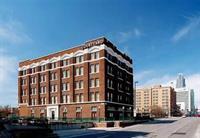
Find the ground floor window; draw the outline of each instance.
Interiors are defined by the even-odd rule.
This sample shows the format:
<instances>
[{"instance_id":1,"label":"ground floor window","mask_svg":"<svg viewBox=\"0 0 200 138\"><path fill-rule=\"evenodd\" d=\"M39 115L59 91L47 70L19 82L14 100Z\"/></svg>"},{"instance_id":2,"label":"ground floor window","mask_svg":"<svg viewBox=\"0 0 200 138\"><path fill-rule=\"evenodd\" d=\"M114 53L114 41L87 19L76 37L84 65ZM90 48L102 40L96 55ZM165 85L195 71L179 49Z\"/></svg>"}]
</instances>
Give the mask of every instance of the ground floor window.
<instances>
[{"instance_id":1,"label":"ground floor window","mask_svg":"<svg viewBox=\"0 0 200 138\"><path fill-rule=\"evenodd\" d=\"M63 119L67 119L67 112L63 112Z\"/></svg>"},{"instance_id":2,"label":"ground floor window","mask_svg":"<svg viewBox=\"0 0 200 138\"><path fill-rule=\"evenodd\" d=\"M76 112L76 118L81 118L81 113L80 112Z\"/></svg>"},{"instance_id":3,"label":"ground floor window","mask_svg":"<svg viewBox=\"0 0 200 138\"><path fill-rule=\"evenodd\" d=\"M93 119L97 118L97 113L96 112L92 112L91 115L92 120Z\"/></svg>"}]
</instances>

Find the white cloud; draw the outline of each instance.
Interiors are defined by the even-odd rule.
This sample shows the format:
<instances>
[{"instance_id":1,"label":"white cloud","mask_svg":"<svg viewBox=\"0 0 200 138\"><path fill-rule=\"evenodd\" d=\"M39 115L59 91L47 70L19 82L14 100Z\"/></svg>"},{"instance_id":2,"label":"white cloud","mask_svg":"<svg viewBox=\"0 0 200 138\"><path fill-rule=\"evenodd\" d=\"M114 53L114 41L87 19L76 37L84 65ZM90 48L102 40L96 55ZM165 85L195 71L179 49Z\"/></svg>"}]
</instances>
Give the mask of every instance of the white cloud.
<instances>
[{"instance_id":1,"label":"white cloud","mask_svg":"<svg viewBox=\"0 0 200 138\"><path fill-rule=\"evenodd\" d=\"M187 18L188 19L188 23L177 31L173 36L172 39L173 42L177 42L178 41L187 35L191 32L197 29L198 26L199 28L200 24L200 16L193 16L195 17Z\"/></svg>"},{"instance_id":2,"label":"white cloud","mask_svg":"<svg viewBox=\"0 0 200 138\"><path fill-rule=\"evenodd\" d=\"M10 20L8 21L4 21L2 22L1 20L0 25L0 41L1 43L16 44L20 44L25 42L29 42L32 41L30 37L25 33L24 34L24 30L21 23L14 20Z\"/></svg>"},{"instance_id":3,"label":"white cloud","mask_svg":"<svg viewBox=\"0 0 200 138\"><path fill-rule=\"evenodd\" d=\"M16 105L17 103L17 59L14 57L6 53L5 50L0 50L0 105L8 105L6 104L12 105Z\"/></svg>"},{"instance_id":4,"label":"white cloud","mask_svg":"<svg viewBox=\"0 0 200 138\"><path fill-rule=\"evenodd\" d=\"M17 78L18 70L17 72L18 66L18 64L17 55L12 55L8 52L12 50L12 47L20 47L21 45L22 44L31 42L32 40L26 32L22 23L16 20L12 19L10 15L4 15L10 17L8 18L3 18L1 14L0 17L0 105L12 105L16 106L17 104L17 97L18 89Z\"/></svg>"},{"instance_id":5,"label":"white cloud","mask_svg":"<svg viewBox=\"0 0 200 138\"><path fill-rule=\"evenodd\" d=\"M137 28L133 28L135 29L129 31L123 32L119 32L118 37L118 39L119 43L123 43L128 41L129 40L134 38L138 38L142 36L143 35L141 31Z\"/></svg>"},{"instance_id":6,"label":"white cloud","mask_svg":"<svg viewBox=\"0 0 200 138\"><path fill-rule=\"evenodd\" d=\"M134 79L139 81L144 79L147 78L153 74L154 74L154 71L152 70L146 70L142 71L138 73L136 73L135 77L136 78Z\"/></svg>"},{"instance_id":7,"label":"white cloud","mask_svg":"<svg viewBox=\"0 0 200 138\"><path fill-rule=\"evenodd\" d=\"M141 84L142 83L137 84L140 86L138 86L139 88L152 86L162 84L160 85L167 86L172 86L171 82L173 82L173 86L174 86L176 81L175 81L177 77L178 76L168 75L163 75L165 76L158 77L154 77L148 80ZM186 83L187 87L191 88L189 89L194 89L195 95L195 106L196 104L199 109L200 107L200 73L194 73L196 74L192 74L185 76L186 78ZM146 77L142 77L140 78L144 78ZM145 76L145 73L144 74ZM140 83L140 80L139 81Z\"/></svg>"}]
</instances>

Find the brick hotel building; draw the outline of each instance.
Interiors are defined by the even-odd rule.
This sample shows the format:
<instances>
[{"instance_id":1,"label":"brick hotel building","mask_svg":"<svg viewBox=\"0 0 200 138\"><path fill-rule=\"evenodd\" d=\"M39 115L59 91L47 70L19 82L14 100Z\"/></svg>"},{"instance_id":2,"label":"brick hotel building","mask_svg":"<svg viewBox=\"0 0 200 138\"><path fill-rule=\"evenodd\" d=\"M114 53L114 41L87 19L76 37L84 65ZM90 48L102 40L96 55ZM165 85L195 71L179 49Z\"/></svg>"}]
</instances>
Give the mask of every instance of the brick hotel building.
<instances>
[{"instance_id":1,"label":"brick hotel building","mask_svg":"<svg viewBox=\"0 0 200 138\"><path fill-rule=\"evenodd\" d=\"M19 112L20 116L24 116L45 117L53 119L64 118L87 118L118 119L121 117L131 117L133 114L133 78L132 59L125 54L121 52L109 41L103 37L97 39L88 41L82 45L58 52L34 59L23 61L19 63L18 86L18 92Z\"/></svg>"}]
</instances>

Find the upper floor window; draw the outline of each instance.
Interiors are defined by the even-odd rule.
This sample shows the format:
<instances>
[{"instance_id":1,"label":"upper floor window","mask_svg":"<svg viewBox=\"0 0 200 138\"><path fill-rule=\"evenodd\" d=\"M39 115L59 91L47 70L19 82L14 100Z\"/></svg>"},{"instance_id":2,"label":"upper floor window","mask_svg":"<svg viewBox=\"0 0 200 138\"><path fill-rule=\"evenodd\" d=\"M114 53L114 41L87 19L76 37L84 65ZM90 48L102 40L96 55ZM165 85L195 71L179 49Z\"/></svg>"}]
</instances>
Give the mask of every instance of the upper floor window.
<instances>
[{"instance_id":1,"label":"upper floor window","mask_svg":"<svg viewBox=\"0 0 200 138\"><path fill-rule=\"evenodd\" d=\"M99 64L91 64L90 67L90 73L98 73L99 71Z\"/></svg>"},{"instance_id":2,"label":"upper floor window","mask_svg":"<svg viewBox=\"0 0 200 138\"><path fill-rule=\"evenodd\" d=\"M70 84L68 83L63 83L62 86L62 90L64 91L68 91L70 88Z\"/></svg>"},{"instance_id":3,"label":"upper floor window","mask_svg":"<svg viewBox=\"0 0 200 138\"><path fill-rule=\"evenodd\" d=\"M31 77L31 84L36 84L36 77Z\"/></svg>"},{"instance_id":4,"label":"upper floor window","mask_svg":"<svg viewBox=\"0 0 200 138\"><path fill-rule=\"evenodd\" d=\"M107 65L107 73L113 75L113 66L111 65Z\"/></svg>"},{"instance_id":5,"label":"upper floor window","mask_svg":"<svg viewBox=\"0 0 200 138\"><path fill-rule=\"evenodd\" d=\"M89 99L90 97L90 101L99 101L99 92L90 92Z\"/></svg>"},{"instance_id":6,"label":"upper floor window","mask_svg":"<svg viewBox=\"0 0 200 138\"><path fill-rule=\"evenodd\" d=\"M22 85L26 85L26 79L22 79Z\"/></svg>"},{"instance_id":7,"label":"upper floor window","mask_svg":"<svg viewBox=\"0 0 200 138\"><path fill-rule=\"evenodd\" d=\"M50 80L56 80L57 78L57 73L53 72L49 75L51 75L50 78Z\"/></svg>"},{"instance_id":8,"label":"upper floor window","mask_svg":"<svg viewBox=\"0 0 200 138\"><path fill-rule=\"evenodd\" d=\"M31 88L31 95L36 95L36 88Z\"/></svg>"},{"instance_id":9,"label":"upper floor window","mask_svg":"<svg viewBox=\"0 0 200 138\"><path fill-rule=\"evenodd\" d=\"M75 89L83 89L83 81L82 80L80 81L76 81L75 84Z\"/></svg>"},{"instance_id":10,"label":"upper floor window","mask_svg":"<svg viewBox=\"0 0 200 138\"><path fill-rule=\"evenodd\" d=\"M22 92L22 96L26 96L26 89L23 89Z\"/></svg>"},{"instance_id":11,"label":"upper floor window","mask_svg":"<svg viewBox=\"0 0 200 138\"><path fill-rule=\"evenodd\" d=\"M80 56L75 57L76 61L76 63L80 63L84 61L84 56L82 55Z\"/></svg>"},{"instance_id":12,"label":"upper floor window","mask_svg":"<svg viewBox=\"0 0 200 138\"><path fill-rule=\"evenodd\" d=\"M107 87L109 88L113 88L113 81L111 79L107 79Z\"/></svg>"},{"instance_id":13,"label":"upper floor window","mask_svg":"<svg viewBox=\"0 0 200 138\"><path fill-rule=\"evenodd\" d=\"M83 70L84 72L83 67L78 67L77 66L76 70L75 74L76 72L75 76L78 76L83 75Z\"/></svg>"},{"instance_id":14,"label":"upper floor window","mask_svg":"<svg viewBox=\"0 0 200 138\"><path fill-rule=\"evenodd\" d=\"M69 78L70 76L70 70L65 70L62 72L63 76L61 77L65 78Z\"/></svg>"},{"instance_id":15,"label":"upper floor window","mask_svg":"<svg viewBox=\"0 0 200 138\"><path fill-rule=\"evenodd\" d=\"M45 82L46 80L46 75L41 75L40 78L40 82Z\"/></svg>"},{"instance_id":16,"label":"upper floor window","mask_svg":"<svg viewBox=\"0 0 200 138\"><path fill-rule=\"evenodd\" d=\"M63 66L66 66L70 64L70 60L68 59L64 60L63 61Z\"/></svg>"},{"instance_id":17,"label":"upper floor window","mask_svg":"<svg viewBox=\"0 0 200 138\"><path fill-rule=\"evenodd\" d=\"M91 58L91 60L96 59L100 58L99 57L99 52L95 52L90 54Z\"/></svg>"},{"instance_id":18,"label":"upper floor window","mask_svg":"<svg viewBox=\"0 0 200 138\"><path fill-rule=\"evenodd\" d=\"M91 88L95 87L99 87L99 79L97 78L95 79L90 79L90 86Z\"/></svg>"},{"instance_id":19,"label":"upper floor window","mask_svg":"<svg viewBox=\"0 0 200 138\"><path fill-rule=\"evenodd\" d=\"M45 71L46 69L46 65L43 65L40 67L41 71Z\"/></svg>"},{"instance_id":20,"label":"upper floor window","mask_svg":"<svg viewBox=\"0 0 200 138\"><path fill-rule=\"evenodd\" d=\"M50 64L50 69L53 69L57 67L57 62L54 62Z\"/></svg>"},{"instance_id":21,"label":"upper floor window","mask_svg":"<svg viewBox=\"0 0 200 138\"><path fill-rule=\"evenodd\" d=\"M51 104L56 104L57 102L57 97L56 96L52 96L51 99Z\"/></svg>"},{"instance_id":22,"label":"upper floor window","mask_svg":"<svg viewBox=\"0 0 200 138\"><path fill-rule=\"evenodd\" d=\"M46 92L46 86L41 86L40 88L40 92L41 94L45 94Z\"/></svg>"},{"instance_id":23,"label":"upper floor window","mask_svg":"<svg viewBox=\"0 0 200 138\"><path fill-rule=\"evenodd\" d=\"M50 92L57 92L57 85L51 85L50 88Z\"/></svg>"},{"instance_id":24,"label":"upper floor window","mask_svg":"<svg viewBox=\"0 0 200 138\"><path fill-rule=\"evenodd\" d=\"M27 74L27 70L23 70L22 73L22 75L26 75Z\"/></svg>"},{"instance_id":25,"label":"upper floor window","mask_svg":"<svg viewBox=\"0 0 200 138\"><path fill-rule=\"evenodd\" d=\"M31 73L35 73L36 72L36 68L32 68L31 71Z\"/></svg>"}]
</instances>

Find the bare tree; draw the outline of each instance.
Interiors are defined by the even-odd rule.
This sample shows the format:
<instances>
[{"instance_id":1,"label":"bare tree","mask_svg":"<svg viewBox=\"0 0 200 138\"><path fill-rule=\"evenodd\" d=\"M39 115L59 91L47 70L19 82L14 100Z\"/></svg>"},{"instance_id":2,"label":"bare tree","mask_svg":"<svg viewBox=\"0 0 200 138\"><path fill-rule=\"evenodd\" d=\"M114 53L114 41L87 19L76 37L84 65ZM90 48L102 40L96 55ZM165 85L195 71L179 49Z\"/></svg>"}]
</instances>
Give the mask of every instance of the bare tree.
<instances>
[{"instance_id":1,"label":"bare tree","mask_svg":"<svg viewBox=\"0 0 200 138\"><path fill-rule=\"evenodd\" d=\"M161 107L156 105L155 105L151 107L151 115L152 115L156 117L165 117L166 114L165 113Z\"/></svg>"}]
</instances>

